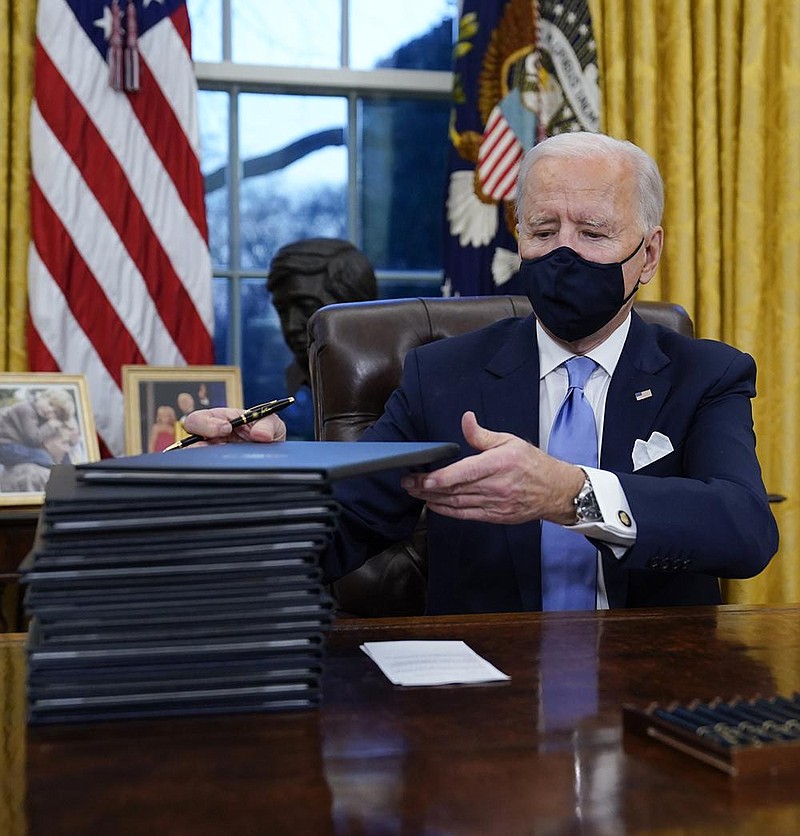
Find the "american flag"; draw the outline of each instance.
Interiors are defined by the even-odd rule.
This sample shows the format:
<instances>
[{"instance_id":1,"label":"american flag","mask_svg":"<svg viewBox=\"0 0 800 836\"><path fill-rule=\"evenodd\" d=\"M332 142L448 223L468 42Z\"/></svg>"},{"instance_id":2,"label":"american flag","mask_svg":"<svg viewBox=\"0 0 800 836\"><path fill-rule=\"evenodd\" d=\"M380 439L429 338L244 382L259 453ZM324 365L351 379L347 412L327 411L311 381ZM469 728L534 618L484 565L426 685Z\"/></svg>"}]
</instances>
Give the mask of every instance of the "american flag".
<instances>
[{"instance_id":1,"label":"american flag","mask_svg":"<svg viewBox=\"0 0 800 836\"><path fill-rule=\"evenodd\" d=\"M31 245L29 255L29 363L31 370L86 374L99 438L109 454L123 454L124 411L121 374L122 364L179 365L213 363L211 276L197 130L197 88L191 60L191 35L186 0L39 0L36 28L35 91L31 114Z\"/></svg>"}]
</instances>

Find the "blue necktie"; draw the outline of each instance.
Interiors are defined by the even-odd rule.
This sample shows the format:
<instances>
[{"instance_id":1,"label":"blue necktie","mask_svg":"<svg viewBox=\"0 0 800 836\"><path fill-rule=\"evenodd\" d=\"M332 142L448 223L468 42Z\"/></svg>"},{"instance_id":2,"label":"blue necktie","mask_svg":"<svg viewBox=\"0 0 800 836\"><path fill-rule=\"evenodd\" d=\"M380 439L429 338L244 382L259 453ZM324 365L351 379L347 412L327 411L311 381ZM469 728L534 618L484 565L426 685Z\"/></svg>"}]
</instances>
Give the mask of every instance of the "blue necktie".
<instances>
[{"instance_id":1,"label":"blue necktie","mask_svg":"<svg viewBox=\"0 0 800 836\"><path fill-rule=\"evenodd\" d=\"M595 609L597 560L595 547L583 536L546 521L542 523L541 538L542 592L543 610L580 610ZM597 364L588 357L574 357L565 362L569 377L569 388L553 423L548 446L548 453L556 458L575 464L596 467L598 442L594 412L583 391L586 382Z\"/></svg>"}]
</instances>

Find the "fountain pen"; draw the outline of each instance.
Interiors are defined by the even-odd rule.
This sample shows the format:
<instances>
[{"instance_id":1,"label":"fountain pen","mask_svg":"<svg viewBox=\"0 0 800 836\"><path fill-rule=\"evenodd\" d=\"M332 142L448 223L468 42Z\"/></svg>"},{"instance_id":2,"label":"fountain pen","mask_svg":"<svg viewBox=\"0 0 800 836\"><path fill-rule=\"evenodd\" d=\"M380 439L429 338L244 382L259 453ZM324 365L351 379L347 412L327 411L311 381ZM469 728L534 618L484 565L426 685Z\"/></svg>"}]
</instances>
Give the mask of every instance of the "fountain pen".
<instances>
[{"instance_id":1,"label":"fountain pen","mask_svg":"<svg viewBox=\"0 0 800 836\"><path fill-rule=\"evenodd\" d=\"M273 400L250 408L241 413L239 417L230 420L230 424L234 428L251 423L287 407L296 400L292 396ZM184 448L198 442L208 440L200 435L192 434L164 448L163 452Z\"/></svg>"}]
</instances>

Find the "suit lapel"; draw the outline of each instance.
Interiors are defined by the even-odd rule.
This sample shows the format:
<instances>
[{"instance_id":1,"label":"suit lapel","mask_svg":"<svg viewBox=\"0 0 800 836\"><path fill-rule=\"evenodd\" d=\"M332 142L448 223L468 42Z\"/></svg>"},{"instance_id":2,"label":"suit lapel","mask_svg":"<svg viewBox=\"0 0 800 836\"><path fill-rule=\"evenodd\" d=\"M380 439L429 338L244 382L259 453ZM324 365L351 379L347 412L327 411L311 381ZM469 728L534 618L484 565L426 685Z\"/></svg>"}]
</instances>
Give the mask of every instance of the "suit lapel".
<instances>
[{"instance_id":1,"label":"suit lapel","mask_svg":"<svg viewBox=\"0 0 800 836\"><path fill-rule=\"evenodd\" d=\"M507 341L485 366L487 372L481 393L484 412L491 430L512 433L538 446L539 410L539 359L534 316L520 320ZM536 522L504 526L510 559L513 563L523 606L528 610L541 609L539 537L540 523Z\"/></svg>"},{"instance_id":2,"label":"suit lapel","mask_svg":"<svg viewBox=\"0 0 800 836\"><path fill-rule=\"evenodd\" d=\"M534 443L538 444L538 385L539 369L538 352L534 317L531 315L518 321L506 341L486 364L485 369L488 373L484 378L481 394L485 414L491 418L491 430L513 433Z\"/></svg>"},{"instance_id":3,"label":"suit lapel","mask_svg":"<svg viewBox=\"0 0 800 836\"><path fill-rule=\"evenodd\" d=\"M600 466L607 470L629 473L633 471L632 451L635 440L639 438L646 440L653 430L655 421L672 387L671 383L662 373L670 361L657 344L654 332L634 312L629 333L610 384L606 404ZM601 548L608 603L613 608L625 607L629 577L615 557Z\"/></svg>"},{"instance_id":4,"label":"suit lapel","mask_svg":"<svg viewBox=\"0 0 800 836\"><path fill-rule=\"evenodd\" d=\"M671 383L660 372L669 364L669 359L659 347L652 332L634 312L629 333L609 387L606 404L600 465L603 469L628 473L633 471L632 452L636 438L648 439L657 416L672 387Z\"/></svg>"}]
</instances>

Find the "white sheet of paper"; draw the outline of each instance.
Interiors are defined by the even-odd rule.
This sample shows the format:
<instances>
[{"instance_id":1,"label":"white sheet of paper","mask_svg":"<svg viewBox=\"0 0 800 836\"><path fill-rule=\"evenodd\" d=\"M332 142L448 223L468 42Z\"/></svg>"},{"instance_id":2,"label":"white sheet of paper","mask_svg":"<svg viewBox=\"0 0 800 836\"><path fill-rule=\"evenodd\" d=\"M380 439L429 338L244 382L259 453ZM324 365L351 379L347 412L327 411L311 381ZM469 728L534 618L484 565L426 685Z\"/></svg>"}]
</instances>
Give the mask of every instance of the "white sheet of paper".
<instances>
[{"instance_id":1,"label":"white sheet of paper","mask_svg":"<svg viewBox=\"0 0 800 836\"><path fill-rule=\"evenodd\" d=\"M360 648L373 660L393 684L417 686L474 683L509 680L510 678L476 653L464 641L442 640L371 641L363 644Z\"/></svg>"}]
</instances>

